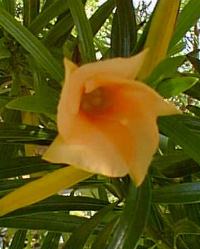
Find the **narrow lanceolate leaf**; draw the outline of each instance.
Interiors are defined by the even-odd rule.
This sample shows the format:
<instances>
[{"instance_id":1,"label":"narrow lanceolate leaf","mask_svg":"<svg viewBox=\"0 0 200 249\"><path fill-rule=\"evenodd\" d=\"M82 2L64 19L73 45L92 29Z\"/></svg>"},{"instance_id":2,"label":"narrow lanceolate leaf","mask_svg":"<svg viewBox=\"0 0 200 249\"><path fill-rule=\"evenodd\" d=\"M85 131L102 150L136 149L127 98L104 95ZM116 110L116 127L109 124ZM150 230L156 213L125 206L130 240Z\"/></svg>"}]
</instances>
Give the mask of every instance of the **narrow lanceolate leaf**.
<instances>
[{"instance_id":1,"label":"narrow lanceolate leaf","mask_svg":"<svg viewBox=\"0 0 200 249\"><path fill-rule=\"evenodd\" d=\"M17 177L25 175L27 175L35 173L41 173L41 171L43 171L54 170L62 166L51 164L50 164L43 160L41 160L41 157L37 156L33 156L35 157L18 157L6 159L2 158L0 158L0 181L1 179Z\"/></svg>"},{"instance_id":2,"label":"narrow lanceolate leaf","mask_svg":"<svg viewBox=\"0 0 200 249\"><path fill-rule=\"evenodd\" d=\"M15 124L7 123L0 123L0 142L4 144L23 143L49 144L54 139L56 134L55 131L35 126L32 126L23 124L19 124L12 122Z\"/></svg>"},{"instance_id":3,"label":"narrow lanceolate leaf","mask_svg":"<svg viewBox=\"0 0 200 249\"><path fill-rule=\"evenodd\" d=\"M188 110L197 116L199 116L200 118L200 108L194 105L188 105L187 108Z\"/></svg>"},{"instance_id":4,"label":"narrow lanceolate leaf","mask_svg":"<svg viewBox=\"0 0 200 249\"><path fill-rule=\"evenodd\" d=\"M147 221L150 209L151 201L151 197L150 184L147 178L144 183L137 189L131 185L130 191L127 200L126 205L118 223L115 229L109 244L106 248L109 249L134 249L137 244L139 239L143 232Z\"/></svg>"},{"instance_id":5,"label":"narrow lanceolate leaf","mask_svg":"<svg viewBox=\"0 0 200 249\"><path fill-rule=\"evenodd\" d=\"M32 33L37 34L49 23L49 21L58 16L64 12L68 9L68 1L66 0L56 0L54 1L49 1L49 6L42 11L34 20L31 24L30 23L29 29Z\"/></svg>"},{"instance_id":6,"label":"narrow lanceolate leaf","mask_svg":"<svg viewBox=\"0 0 200 249\"><path fill-rule=\"evenodd\" d=\"M148 34L146 42L144 47L149 49L149 53L148 53L144 62L144 64L139 74L139 79L144 79L149 76L152 71L158 64L161 60L165 58L168 48L174 29L179 8L180 2L180 0L175 0L171 1L167 0L161 0L163 1L159 1L154 13L151 24Z\"/></svg>"},{"instance_id":7,"label":"narrow lanceolate leaf","mask_svg":"<svg viewBox=\"0 0 200 249\"><path fill-rule=\"evenodd\" d=\"M180 54L181 54L181 53L185 48L185 44L184 40L180 40L177 44L170 49L170 46L168 52L168 56L174 56Z\"/></svg>"},{"instance_id":8,"label":"narrow lanceolate leaf","mask_svg":"<svg viewBox=\"0 0 200 249\"><path fill-rule=\"evenodd\" d=\"M185 183L173 185L157 188L157 189L153 191L153 201L158 203L173 204L180 204L199 203L200 201L200 183L196 182L197 183Z\"/></svg>"},{"instance_id":9,"label":"narrow lanceolate leaf","mask_svg":"<svg viewBox=\"0 0 200 249\"><path fill-rule=\"evenodd\" d=\"M200 163L200 155L199 151L200 145L199 126L200 124L198 119L195 119L191 117L190 116L189 121L186 116L181 115L183 116L177 116L165 117L159 118L159 125L161 132L171 138L171 140L183 148L184 152L187 154L197 162Z\"/></svg>"},{"instance_id":10,"label":"narrow lanceolate leaf","mask_svg":"<svg viewBox=\"0 0 200 249\"><path fill-rule=\"evenodd\" d=\"M101 200L89 197L69 196L54 195L44 200L30 206L23 208L19 209L11 214L15 216L20 215L24 215L38 213L44 213L57 211L66 211L64 212L77 210L78 211L97 211L109 205L109 203Z\"/></svg>"},{"instance_id":11,"label":"narrow lanceolate leaf","mask_svg":"<svg viewBox=\"0 0 200 249\"><path fill-rule=\"evenodd\" d=\"M82 249L84 246L90 235L91 234L93 233L95 228L100 224L105 217L108 217L111 212L116 205L117 204L110 204L110 205L106 207L101 210L91 218L85 223L77 229L76 230L71 236L70 238L64 246L63 249L74 249L74 248L78 249Z\"/></svg>"},{"instance_id":12,"label":"narrow lanceolate leaf","mask_svg":"<svg viewBox=\"0 0 200 249\"><path fill-rule=\"evenodd\" d=\"M39 13L40 5L40 1L38 0L31 1L29 0L23 0L23 10L24 24L25 26L29 26L30 24L35 18L38 14Z\"/></svg>"},{"instance_id":13,"label":"narrow lanceolate leaf","mask_svg":"<svg viewBox=\"0 0 200 249\"><path fill-rule=\"evenodd\" d=\"M172 154L171 152L166 154L162 155L155 156L155 158L152 163L152 166L159 170L164 176L171 178L175 178L184 177L190 175L194 173L200 172L200 168L198 164L187 155L182 150L178 149L180 150L175 150Z\"/></svg>"},{"instance_id":14,"label":"narrow lanceolate leaf","mask_svg":"<svg viewBox=\"0 0 200 249\"><path fill-rule=\"evenodd\" d=\"M14 16L15 15L16 1L17 0L8 0L10 1L6 0L1 0L2 5L10 14Z\"/></svg>"},{"instance_id":15,"label":"narrow lanceolate leaf","mask_svg":"<svg viewBox=\"0 0 200 249\"><path fill-rule=\"evenodd\" d=\"M162 170L172 165L183 162L183 161L188 160L190 159L188 155L183 152L183 150L176 150L174 151L169 153L169 152L163 155L155 155L154 159L152 163L153 166L161 170Z\"/></svg>"},{"instance_id":16,"label":"narrow lanceolate leaf","mask_svg":"<svg viewBox=\"0 0 200 249\"><path fill-rule=\"evenodd\" d=\"M92 245L91 249L98 249L107 248L107 247L109 244L109 237L110 239L114 230L118 224L119 218L119 216L116 216L115 218L111 220L99 234L98 232L98 235L95 240L93 244Z\"/></svg>"},{"instance_id":17,"label":"narrow lanceolate leaf","mask_svg":"<svg viewBox=\"0 0 200 249\"><path fill-rule=\"evenodd\" d=\"M81 1L77 0L68 0L68 3L73 19L77 29L79 41L80 43L80 49L82 60L84 63L88 62L95 61L95 51L93 42L93 38L91 26L89 20L88 20L85 12L83 3Z\"/></svg>"},{"instance_id":18,"label":"narrow lanceolate leaf","mask_svg":"<svg viewBox=\"0 0 200 249\"><path fill-rule=\"evenodd\" d=\"M186 92L187 96L188 94L189 96L194 98L200 100L200 84L197 84L195 85Z\"/></svg>"},{"instance_id":19,"label":"narrow lanceolate leaf","mask_svg":"<svg viewBox=\"0 0 200 249\"><path fill-rule=\"evenodd\" d=\"M178 237L181 235L198 235L199 237L200 233L200 227L198 222L199 221L195 222L187 218L183 219L182 219L176 222L173 227L174 233L174 247L172 248L177 248L176 246L178 241ZM198 239L195 248L198 248ZM189 248L188 246L187 248Z\"/></svg>"},{"instance_id":20,"label":"narrow lanceolate leaf","mask_svg":"<svg viewBox=\"0 0 200 249\"><path fill-rule=\"evenodd\" d=\"M17 145L12 143L12 144L7 145L6 143L5 145L5 140L3 140L4 142L3 144L1 141L0 145L0 149L1 159L7 160L8 159L17 156L15 155L19 155L19 150L21 150L21 145ZM4 124L8 123L12 123L15 126L19 125L19 124L21 121L21 116L19 112L11 110L7 110L3 112L1 112L2 117L3 116ZM4 133L4 131L2 131L1 126L3 123L0 123L0 135L2 133Z\"/></svg>"},{"instance_id":21,"label":"narrow lanceolate leaf","mask_svg":"<svg viewBox=\"0 0 200 249\"><path fill-rule=\"evenodd\" d=\"M86 172L71 166L67 167L64 167L53 172L45 175L45 176L26 185L12 192L1 199L0 200L0 216L4 215L10 212L20 208L34 203L46 198L63 189L68 188L81 181L91 176L91 173Z\"/></svg>"},{"instance_id":22,"label":"narrow lanceolate leaf","mask_svg":"<svg viewBox=\"0 0 200 249\"><path fill-rule=\"evenodd\" d=\"M197 71L199 74L200 70L200 64L199 53L199 49L197 50L192 52L187 55L188 60L190 61L193 66L196 72Z\"/></svg>"},{"instance_id":23,"label":"narrow lanceolate leaf","mask_svg":"<svg viewBox=\"0 0 200 249\"><path fill-rule=\"evenodd\" d=\"M63 78L63 70L59 63L56 60L45 46L29 31L18 22L4 9L0 6L0 26L1 26L20 43L22 47L28 51L33 57L38 64L39 65L44 69L56 80L60 82Z\"/></svg>"},{"instance_id":24,"label":"narrow lanceolate leaf","mask_svg":"<svg viewBox=\"0 0 200 249\"><path fill-rule=\"evenodd\" d=\"M198 0L190 0L186 6L183 9L180 14L178 18L176 27L175 32L170 43L170 48L173 48L180 39L182 39L185 34L197 21L200 17L200 1Z\"/></svg>"},{"instance_id":25,"label":"narrow lanceolate leaf","mask_svg":"<svg viewBox=\"0 0 200 249\"><path fill-rule=\"evenodd\" d=\"M108 0L98 8L96 12L94 13L90 19L91 26L93 34L94 36L97 33L102 26L106 20L110 15L115 6L115 0Z\"/></svg>"},{"instance_id":26,"label":"narrow lanceolate leaf","mask_svg":"<svg viewBox=\"0 0 200 249\"><path fill-rule=\"evenodd\" d=\"M111 50L111 56L115 57L120 56L125 57L130 56L131 52L132 52L137 40L137 28L134 9L132 0L124 0L126 1L117 0L116 2L116 6L117 8L115 13L114 18L112 29Z\"/></svg>"},{"instance_id":27,"label":"narrow lanceolate leaf","mask_svg":"<svg viewBox=\"0 0 200 249\"><path fill-rule=\"evenodd\" d=\"M6 97L2 96L1 95L0 102L0 109L4 107L7 103L13 99L14 98L10 97L4 96Z\"/></svg>"},{"instance_id":28,"label":"narrow lanceolate leaf","mask_svg":"<svg viewBox=\"0 0 200 249\"><path fill-rule=\"evenodd\" d=\"M48 32L46 36L44 37L43 41L46 46L49 47L55 46L63 37L64 35L66 38L72 29L74 25L72 17L70 13L66 13L64 17L57 22Z\"/></svg>"},{"instance_id":29,"label":"narrow lanceolate leaf","mask_svg":"<svg viewBox=\"0 0 200 249\"><path fill-rule=\"evenodd\" d=\"M63 214L56 213L52 213L50 214L32 214L34 215L15 217L17 216L0 217L0 225L1 227L5 227L21 229L45 230L51 231L56 232L54 231L61 232L71 232L86 221L87 218L80 217L69 215L62 213Z\"/></svg>"},{"instance_id":30,"label":"narrow lanceolate leaf","mask_svg":"<svg viewBox=\"0 0 200 249\"><path fill-rule=\"evenodd\" d=\"M16 232L15 233L10 246L9 245L9 249L23 249L25 244L26 234L27 231L25 230L19 230Z\"/></svg>"},{"instance_id":31,"label":"narrow lanceolate leaf","mask_svg":"<svg viewBox=\"0 0 200 249\"><path fill-rule=\"evenodd\" d=\"M58 249L59 245L60 237L61 237L61 233L57 233L49 232L48 233L45 237L42 245L40 249L50 249L48 248L54 249Z\"/></svg>"}]
</instances>

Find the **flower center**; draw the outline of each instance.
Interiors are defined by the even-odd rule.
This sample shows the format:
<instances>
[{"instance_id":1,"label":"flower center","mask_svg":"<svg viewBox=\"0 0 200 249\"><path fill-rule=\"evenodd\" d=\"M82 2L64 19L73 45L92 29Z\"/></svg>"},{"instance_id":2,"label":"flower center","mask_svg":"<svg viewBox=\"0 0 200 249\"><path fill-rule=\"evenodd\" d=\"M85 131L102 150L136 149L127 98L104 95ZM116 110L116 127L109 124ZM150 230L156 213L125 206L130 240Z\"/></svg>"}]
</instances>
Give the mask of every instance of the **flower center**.
<instances>
[{"instance_id":1,"label":"flower center","mask_svg":"<svg viewBox=\"0 0 200 249\"><path fill-rule=\"evenodd\" d=\"M98 88L89 93L83 94L80 107L85 112L90 112L88 113L95 112L100 112L104 110L108 105L108 100L106 92L104 88L100 87L101 88Z\"/></svg>"}]
</instances>

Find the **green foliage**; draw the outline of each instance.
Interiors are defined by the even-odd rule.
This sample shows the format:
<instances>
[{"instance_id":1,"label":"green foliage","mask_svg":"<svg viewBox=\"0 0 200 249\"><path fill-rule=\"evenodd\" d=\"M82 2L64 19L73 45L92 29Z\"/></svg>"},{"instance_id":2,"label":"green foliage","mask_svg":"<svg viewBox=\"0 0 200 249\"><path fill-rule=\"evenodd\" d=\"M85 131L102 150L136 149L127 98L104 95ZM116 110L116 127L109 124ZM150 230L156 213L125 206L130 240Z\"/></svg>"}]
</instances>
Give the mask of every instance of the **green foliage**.
<instances>
[{"instance_id":1,"label":"green foliage","mask_svg":"<svg viewBox=\"0 0 200 249\"><path fill-rule=\"evenodd\" d=\"M111 38L111 56L116 57L125 57L130 55L134 48L136 44L137 38L137 30L135 14L133 4L131 0L123 2L119 0L116 1L116 6L117 8L113 18L113 20Z\"/></svg>"},{"instance_id":2,"label":"green foliage","mask_svg":"<svg viewBox=\"0 0 200 249\"><path fill-rule=\"evenodd\" d=\"M183 92L184 92L189 89L196 84L199 80L198 78L192 77L175 77L173 78L164 80L158 85L156 89L160 94L166 98L169 98L178 95Z\"/></svg>"},{"instance_id":3,"label":"green foliage","mask_svg":"<svg viewBox=\"0 0 200 249\"><path fill-rule=\"evenodd\" d=\"M160 146L152 162L148 177L141 187L135 188L128 177L112 179L100 176L94 176L60 193L0 218L0 238L5 236L3 248L15 249L30 248L35 239L33 233L37 234L37 242L41 249L79 248L104 249L168 249L175 248L180 249L199 248L200 222L199 216L200 204L200 151L200 87L199 83L200 73L199 52L194 45L189 53L182 37L195 25L200 16L200 0L188 0L180 11L175 31L170 44L168 55L153 71L145 81L165 97L177 103L184 114L180 116L166 117L159 118ZM42 0L30 1L0 0L0 161L0 193L1 197L14 189L62 166L45 162L41 158L41 154L56 136L56 110L64 74L63 65L64 55L79 65L102 58L121 56L126 57L142 50L147 37L153 14L148 12L145 3L137 8L132 1L108 0L100 5L99 1L88 1L86 6L86 1L72 0ZM147 20L142 19L142 11L146 11ZM27 119L23 118L26 113L32 115ZM7 235L10 243L5 243ZM166 31L164 26L160 32Z\"/></svg>"},{"instance_id":4,"label":"green foliage","mask_svg":"<svg viewBox=\"0 0 200 249\"><path fill-rule=\"evenodd\" d=\"M199 18L199 14L200 2L197 0L190 0L188 3L181 12L178 18L177 23L176 29L172 38L171 42L170 47L173 47L185 34L193 25L195 25Z\"/></svg>"},{"instance_id":5,"label":"green foliage","mask_svg":"<svg viewBox=\"0 0 200 249\"><path fill-rule=\"evenodd\" d=\"M115 228L113 229L112 234L110 234L111 238L106 248L112 249L123 248L121 249L130 248L135 248L144 230L144 228L147 222L151 205L151 191L150 184L147 178L142 185L142 186L137 189L131 185L129 191L123 211ZM143 217L139 220L138 217Z\"/></svg>"},{"instance_id":6,"label":"green foliage","mask_svg":"<svg viewBox=\"0 0 200 249\"><path fill-rule=\"evenodd\" d=\"M14 235L13 240L12 238L12 242L9 248L12 249L21 249L19 248L23 249L24 247L26 236L26 230L18 230Z\"/></svg>"},{"instance_id":7,"label":"green foliage","mask_svg":"<svg viewBox=\"0 0 200 249\"><path fill-rule=\"evenodd\" d=\"M59 81L63 79L62 69L61 67L56 60L51 54L49 50L46 49L43 45L29 30L22 26L7 12L2 8L0 8L0 25L20 43L23 48L32 55L36 62L48 72L50 73L53 78Z\"/></svg>"}]
</instances>

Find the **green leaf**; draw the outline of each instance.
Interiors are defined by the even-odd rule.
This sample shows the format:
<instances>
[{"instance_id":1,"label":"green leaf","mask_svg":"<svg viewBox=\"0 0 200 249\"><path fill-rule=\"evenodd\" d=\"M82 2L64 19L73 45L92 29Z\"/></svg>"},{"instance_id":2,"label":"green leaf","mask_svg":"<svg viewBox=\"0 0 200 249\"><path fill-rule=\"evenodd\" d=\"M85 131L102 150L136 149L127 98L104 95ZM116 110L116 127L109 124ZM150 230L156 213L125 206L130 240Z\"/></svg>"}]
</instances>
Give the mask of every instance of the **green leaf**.
<instances>
[{"instance_id":1,"label":"green leaf","mask_svg":"<svg viewBox=\"0 0 200 249\"><path fill-rule=\"evenodd\" d=\"M200 226L199 211L200 204L187 204L189 205L184 205L184 206L186 210L187 216L190 220L195 222L196 223Z\"/></svg>"},{"instance_id":2,"label":"green leaf","mask_svg":"<svg viewBox=\"0 0 200 249\"><path fill-rule=\"evenodd\" d=\"M15 15L16 1L17 0L8 0L10 1L5 0L1 0L1 3L4 8L13 16Z\"/></svg>"},{"instance_id":3,"label":"green leaf","mask_svg":"<svg viewBox=\"0 0 200 249\"><path fill-rule=\"evenodd\" d=\"M156 68L153 71L149 77L145 80L152 88L156 88L156 87L160 81L164 80L162 79L170 78L174 77L177 73L177 68L182 65L186 58L185 56L178 56L174 57L169 57L160 62Z\"/></svg>"},{"instance_id":4,"label":"green leaf","mask_svg":"<svg viewBox=\"0 0 200 249\"><path fill-rule=\"evenodd\" d=\"M70 238L67 242L63 247L63 249L74 249L74 248L78 249L82 249L84 246L88 238L93 232L95 228L100 224L105 217L109 216L111 212L116 204L110 204L110 205L104 208L97 213L88 221L81 226L72 234Z\"/></svg>"},{"instance_id":5,"label":"green leaf","mask_svg":"<svg viewBox=\"0 0 200 249\"><path fill-rule=\"evenodd\" d=\"M68 34L69 34L72 29L74 25L72 17L70 13L67 14L65 14L65 16L58 21L48 32L46 36L45 36L43 40L46 46L49 47L57 45L62 37L65 36L65 41Z\"/></svg>"},{"instance_id":6,"label":"green leaf","mask_svg":"<svg viewBox=\"0 0 200 249\"><path fill-rule=\"evenodd\" d=\"M178 237L181 235L187 235L185 234L192 235L200 235L200 226L199 226L194 222L186 218L180 220L174 224L174 231L175 235L174 244L174 248L176 248L176 245L178 241ZM198 248L198 241L197 243L197 247L191 247L194 248Z\"/></svg>"},{"instance_id":7,"label":"green leaf","mask_svg":"<svg viewBox=\"0 0 200 249\"><path fill-rule=\"evenodd\" d=\"M188 60L192 63L192 64L195 70L199 73L200 73L200 63L199 54L200 50L195 50L190 53L188 54L187 55Z\"/></svg>"},{"instance_id":8,"label":"green leaf","mask_svg":"<svg viewBox=\"0 0 200 249\"><path fill-rule=\"evenodd\" d=\"M48 232L48 233L45 237L42 245L40 249L58 249L61 235L63 234L59 233Z\"/></svg>"},{"instance_id":9,"label":"green leaf","mask_svg":"<svg viewBox=\"0 0 200 249\"><path fill-rule=\"evenodd\" d=\"M183 9L179 15L176 27L175 32L170 43L170 48L173 48L174 45L176 45L176 43L182 39L185 34L192 26L196 24L196 23L200 17L200 10L199 12L200 6L200 1L198 0L190 0L186 6Z\"/></svg>"},{"instance_id":10,"label":"green leaf","mask_svg":"<svg viewBox=\"0 0 200 249\"><path fill-rule=\"evenodd\" d=\"M182 150L179 149L174 151L163 155L159 155L155 156L153 161L151 165L157 170L158 170L165 176L170 178L174 178L187 176L200 171L200 168L198 164L182 151Z\"/></svg>"},{"instance_id":11,"label":"green leaf","mask_svg":"<svg viewBox=\"0 0 200 249\"><path fill-rule=\"evenodd\" d=\"M181 117L185 117L183 119L183 123L192 131L198 136L200 135L199 128L200 130L200 119L196 117L188 115L185 115Z\"/></svg>"},{"instance_id":12,"label":"green leaf","mask_svg":"<svg viewBox=\"0 0 200 249\"><path fill-rule=\"evenodd\" d=\"M159 118L159 125L161 132L168 136L174 142L182 147L185 153L186 153L198 163L200 163L200 152L199 154L200 143L199 128L200 123L199 119L196 119L192 117L188 117L183 115L178 115L180 116L175 116L165 117Z\"/></svg>"},{"instance_id":13,"label":"green leaf","mask_svg":"<svg viewBox=\"0 0 200 249\"><path fill-rule=\"evenodd\" d=\"M68 3L71 13L72 16L77 29L79 41L80 43L80 49L82 60L85 63L93 61L97 60L96 59L95 54L95 50L94 48L92 31L91 26L89 20L88 20L85 12L83 3L81 1L77 0L68 0Z\"/></svg>"},{"instance_id":14,"label":"green leaf","mask_svg":"<svg viewBox=\"0 0 200 249\"><path fill-rule=\"evenodd\" d=\"M47 5L49 6L43 10L32 22L29 27L29 29L32 33L37 34L49 23L49 21L63 13L68 9L68 1L64 0L54 0L56 1L51 1L51 4Z\"/></svg>"},{"instance_id":15,"label":"green leaf","mask_svg":"<svg viewBox=\"0 0 200 249\"><path fill-rule=\"evenodd\" d=\"M93 35L95 35L99 30L102 26L108 17L109 17L113 10L115 6L115 0L107 0L106 2L101 5L91 17L89 20L91 25Z\"/></svg>"},{"instance_id":16,"label":"green leaf","mask_svg":"<svg viewBox=\"0 0 200 249\"><path fill-rule=\"evenodd\" d=\"M30 182L30 179L2 179L4 180L0 180L0 192L9 190L9 191L22 186L27 183Z\"/></svg>"},{"instance_id":17,"label":"green leaf","mask_svg":"<svg viewBox=\"0 0 200 249\"><path fill-rule=\"evenodd\" d=\"M158 64L166 57L169 44L174 31L174 29L176 22L176 18L178 14L181 0L173 0L172 2L166 1L158 1L158 2L154 11L152 19L147 38L145 42L144 48L149 49L141 69L138 75L137 75L139 80L147 78ZM163 29L164 26L164 31Z\"/></svg>"},{"instance_id":18,"label":"green leaf","mask_svg":"<svg viewBox=\"0 0 200 249\"><path fill-rule=\"evenodd\" d=\"M25 26L29 26L34 19L38 16L40 7L40 0L36 0L32 1L28 0L23 0L23 15L24 19L23 22Z\"/></svg>"},{"instance_id":19,"label":"green leaf","mask_svg":"<svg viewBox=\"0 0 200 249\"><path fill-rule=\"evenodd\" d=\"M19 177L20 176L32 174L38 172L36 173L43 171L54 170L60 167L57 165L52 164L48 163L45 161L41 160L41 157L33 156L35 157L21 157L5 159L3 158L0 159L0 179L7 178Z\"/></svg>"},{"instance_id":20,"label":"green leaf","mask_svg":"<svg viewBox=\"0 0 200 249\"><path fill-rule=\"evenodd\" d=\"M73 216L66 214L56 214L50 213L52 214L35 214L27 216L10 216L2 218L0 218L0 226L3 227L22 229L44 230L46 230L56 232L71 232L75 229L76 229L87 220L86 218Z\"/></svg>"},{"instance_id":21,"label":"green leaf","mask_svg":"<svg viewBox=\"0 0 200 249\"><path fill-rule=\"evenodd\" d=\"M10 97L7 97L1 96L0 99L0 109L4 107L5 107L6 104L14 98Z\"/></svg>"},{"instance_id":22,"label":"green leaf","mask_svg":"<svg viewBox=\"0 0 200 249\"><path fill-rule=\"evenodd\" d=\"M160 169L169 167L169 166L189 159L189 156L185 154L182 150L177 150L170 153L162 155L156 155L152 163L153 166L158 168Z\"/></svg>"},{"instance_id":23,"label":"green leaf","mask_svg":"<svg viewBox=\"0 0 200 249\"><path fill-rule=\"evenodd\" d=\"M151 14L148 21L146 23L146 19L145 22L142 22L142 27L144 26L142 34L139 37L138 42L137 42L132 54L136 54L140 52L142 50L143 50L145 43L146 40L149 32L149 30L151 26L152 19L155 14L155 7L153 13L151 13ZM141 26L137 26L137 29L141 28L139 27Z\"/></svg>"},{"instance_id":24,"label":"green leaf","mask_svg":"<svg viewBox=\"0 0 200 249\"><path fill-rule=\"evenodd\" d=\"M195 84L193 87L186 91L186 95L187 94L192 97L197 99L200 100L200 84Z\"/></svg>"},{"instance_id":25,"label":"green leaf","mask_svg":"<svg viewBox=\"0 0 200 249\"><path fill-rule=\"evenodd\" d=\"M50 95L47 95L46 93L46 95L50 101L49 102L44 98L39 97L41 96L26 96L17 98L14 100L13 100L6 105L7 108L21 111L39 113L46 114L46 115L54 120L55 120L56 111L57 103L58 102L51 101L54 99L51 99ZM53 103L53 102L56 103L54 106Z\"/></svg>"},{"instance_id":26,"label":"green leaf","mask_svg":"<svg viewBox=\"0 0 200 249\"><path fill-rule=\"evenodd\" d=\"M91 17L89 20L91 27L93 36L97 35L96 34L100 29L103 25L107 18L109 18L110 14L112 14L112 10L114 9L115 5L115 1L113 0L109 0L107 1L101 5ZM64 45L64 53L65 53L67 57L71 58L72 57L72 53L71 50L74 50L78 43L77 39L74 39L74 41L70 41L68 40ZM94 40L96 45L100 42L98 38ZM54 40L53 33L52 36L50 31L50 34L46 36L48 37L49 35L51 36L51 40ZM68 25L67 26L69 28L71 24L71 20L70 20ZM47 41L49 45L50 43L51 45L51 41ZM56 31L56 24L55 26L55 33ZM64 31L66 30L66 26L65 28ZM60 28L62 27L57 27ZM53 31L54 27L52 30ZM62 31L63 33L63 30Z\"/></svg>"},{"instance_id":27,"label":"green leaf","mask_svg":"<svg viewBox=\"0 0 200 249\"><path fill-rule=\"evenodd\" d=\"M130 55L133 50L136 43L137 37L137 32L136 21L133 3L132 0L124 0L126 1L117 0L116 2L116 6L117 8L114 17L113 26L112 24L111 45L111 55L112 57L116 57L120 56L125 57L130 56Z\"/></svg>"},{"instance_id":28,"label":"green leaf","mask_svg":"<svg viewBox=\"0 0 200 249\"><path fill-rule=\"evenodd\" d=\"M195 114L195 115L200 117L200 108L196 106L192 105L187 105L187 107L186 108L191 112Z\"/></svg>"},{"instance_id":29,"label":"green leaf","mask_svg":"<svg viewBox=\"0 0 200 249\"><path fill-rule=\"evenodd\" d=\"M138 241L144 230L149 215L151 202L151 191L148 179L146 179L144 183L137 189L131 184L129 193L126 201L126 205L121 216L112 236L106 249L133 249L137 246Z\"/></svg>"},{"instance_id":30,"label":"green leaf","mask_svg":"<svg viewBox=\"0 0 200 249\"><path fill-rule=\"evenodd\" d=\"M18 22L5 10L0 6L0 25L18 41L33 57L37 63L49 73L53 78L59 82L63 79L63 70L59 63L56 60L45 46L29 31Z\"/></svg>"},{"instance_id":31,"label":"green leaf","mask_svg":"<svg viewBox=\"0 0 200 249\"><path fill-rule=\"evenodd\" d=\"M165 176L169 178L178 178L182 177L191 176L191 174L197 173L200 172L200 168L198 164L193 160L191 159L187 159L189 160L183 160L180 162L175 163L165 168L161 169L161 173Z\"/></svg>"},{"instance_id":32,"label":"green leaf","mask_svg":"<svg viewBox=\"0 0 200 249\"><path fill-rule=\"evenodd\" d=\"M16 232L15 233L10 246L9 245L9 249L23 249L24 247L26 236L27 231L25 230L19 230Z\"/></svg>"},{"instance_id":33,"label":"green leaf","mask_svg":"<svg viewBox=\"0 0 200 249\"><path fill-rule=\"evenodd\" d=\"M20 215L24 215L38 213L49 213L53 211L97 211L108 206L110 202L108 202L94 198L81 196L75 196L77 197L71 196L64 196L54 195L44 200L26 207L24 208L20 208L20 209L13 212L12 213L13 216ZM74 188L76 189L76 185ZM71 192L71 190L68 191ZM118 210L117 207L116 210Z\"/></svg>"},{"instance_id":34,"label":"green leaf","mask_svg":"<svg viewBox=\"0 0 200 249\"><path fill-rule=\"evenodd\" d=\"M9 58L11 57L11 53L10 52L7 48L3 47L0 47L0 60L4 59Z\"/></svg>"},{"instance_id":35,"label":"green leaf","mask_svg":"<svg viewBox=\"0 0 200 249\"><path fill-rule=\"evenodd\" d=\"M159 83L156 89L156 91L166 98L170 98L170 97L178 95L183 92L189 89L196 84L199 80L198 78L194 77L175 77L177 78L173 78L166 80L165 80Z\"/></svg>"},{"instance_id":36,"label":"green leaf","mask_svg":"<svg viewBox=\"0 0 200 249\"><path fill-rule=\"evenodd\" d=\"M99 233L96 239L92 245L91 249L98 249L107 248L107 247L109 244L109 240L111 237L114 230L118 223L117 223L119 219L119 217L117 216L107 224L103 230Z\"/></svg>"},{"instance_id":37,"label":"green leaf","mask_svg":"<svg viewBox=\"0 0 200 249\"><path fill-rule=\"evenodd\" d=\"M9 102L6 106L8 108L23 111L39 113L45 114L49 117L55 120L57 109L58 102L59 98L59 93L52 88L44 85L40 84L39 87L38 91L36 91L36 95L32 96L27 96L19 97Z\"/></svg>"},{"instance_id":38,"label":"green leaf","mask_svg":"<svg viewBox=\"0 0 200 249\"><path fill-rule=\"evenodd\" d=\"M55 138L56 132L52 130L47 130L49 129L23 124L19 125L6 123L0 123L0 142L5 144L10 143L10 144L17 143L31 143L48 144Z\"/></svg>"},{"instance_id":39,"label":"green leaf","mask_svg":"<svg viewBox=\"0 0 200 249\"><path fill-rule=\"evenodd\" d=\"M169 204L180 204L199 203L200 201L200 183L198 182L196 183L189 183L175 184L168 186L162 187L155 190L153 190L153 197L152 195L153 202Z\"/></svg>"},{"instance_id":40,"label":"green leaf","mask_svg":"<svg viewBox=\"0 0 200 249\"><path fill-rule=\"evenodd\" d=\"M168 55L171 56L175 56L182 53L182 52L185 48L185 42L182 40L180 40L172 49L171 48L169 52L168 50Z\"/></svg>"},{"instance_id":41,"label":"green leaf","mask_svg":"<svg viewBox=\"0 0 200 249\"><path fill-rule=\"evenodd\" d=\"M3 159L5 160L10 158L14 156L14 157L19 154L19 151L23 149L22 148L21 145L12 143L8 144L5 144L5 139L3 139L0 144L0 151L1 159ZM3 125L3 126L5 125L6 127L8 123L12 123L13 127L14 127L18 126L21 122L21 114L17 111L3 109L5 110L2 112L1 113L2 119L3 117L4 123L4 125L3 124L3 123L0 123L0 135L1 133L1 125Z\"/></svg>"}]
</instances>

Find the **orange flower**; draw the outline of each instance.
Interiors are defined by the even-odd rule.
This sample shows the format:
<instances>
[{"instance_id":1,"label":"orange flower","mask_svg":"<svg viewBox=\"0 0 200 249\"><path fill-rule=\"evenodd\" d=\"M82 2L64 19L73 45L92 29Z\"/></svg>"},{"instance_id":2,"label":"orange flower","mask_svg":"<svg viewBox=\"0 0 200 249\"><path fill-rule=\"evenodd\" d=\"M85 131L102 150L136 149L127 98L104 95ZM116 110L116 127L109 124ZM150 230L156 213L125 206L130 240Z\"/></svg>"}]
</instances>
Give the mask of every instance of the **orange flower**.
<instances>
[{"instance_id":1,"label":"orange flower","mask_svg":"<svg viewBox=\"0 0 200 249\"><path fill-rule=\"evenodd\" d=\"M164 115L177 114L179 113L173 105L166 102L152 89L143 83L135 80L136 76L142 65L146 52L144 52L129 58L117 58L91 63L78 67L71 62L65 59L65 68L66 72L64 84L58 108L57 121L59 135L48 149L43 158L51 162L71 164L79 167L84 170L91 172L113 177L119 177L128 174L133 178L137 186L141 184L144 179L153 156L157 149L159 141L159 134L156 122L157 116Z\"/></svg>"}]
</instances>

